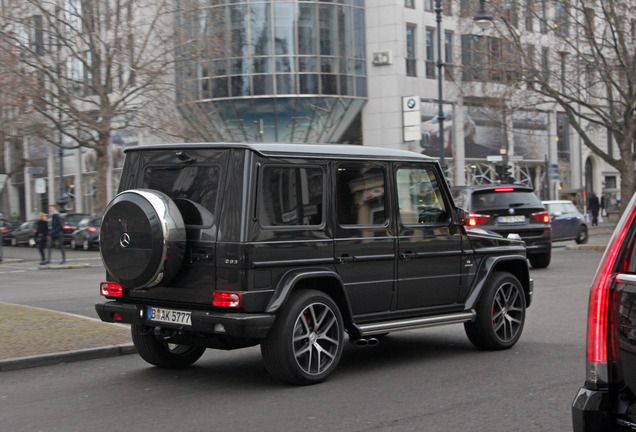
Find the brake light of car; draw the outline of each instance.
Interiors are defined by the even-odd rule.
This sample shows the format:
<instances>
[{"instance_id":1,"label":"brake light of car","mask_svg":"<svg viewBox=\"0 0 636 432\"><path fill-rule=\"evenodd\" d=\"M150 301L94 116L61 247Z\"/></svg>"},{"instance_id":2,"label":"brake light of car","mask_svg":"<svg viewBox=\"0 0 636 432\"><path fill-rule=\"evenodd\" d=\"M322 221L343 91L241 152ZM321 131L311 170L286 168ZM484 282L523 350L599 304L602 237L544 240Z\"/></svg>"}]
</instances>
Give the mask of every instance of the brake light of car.
<instances>
[{"instance_id":1,"label":"brake light of car","mask_svg":"<svg viewBox=\"0 0 636 432\"><path fill-rule=\"evenodd\" d=\"M618 255L634 218L636 210L632 210L629 215L625 214L619 223L619 227L612 237L599 266L590 292L588 313L586 374L586 386L592 389L597 389L605 387L609 384L610 374L610 367L618 361L619 354L616 337L616 325L612 317L614 294L614 274Z\"/></svg>"},{"instance_id":2,"label":"brake light of car","mask_svg":"<svg viewBox=\"0 0 636 432\"><path fill-rule=\"evenodd\" d=\"M213 306L219 307L236 308L240 308L242 305L242 294L237 292L229 292L217 291L213 293Z\"/></svg>"},{"instance_id":3,"label":"brake light of car","mask_svg":"<svg viewBox=\"0 0 636 432\"><path fill-rule=\"evenodd\" d=\"M64 230L74 230L74 226L66 224L64 224L63 227Z\"/></svg>"},{"instance_id":4,"label":"brake light of car","mask_svg":"<svg viewBox=\"0 0 636 432\"><path fill-rule=\"evenodd\" d=\"M124 288L120 285L116 283L110 282L100 282L100 295L107 297L116 297L120 298L124 296Z\"/></svg>"},{"instance_id":5,"label":"brake light of car","mask_svg":"<svg viewBox=\"0 0 636 432\"><path fill-rule=\"evenodd\" d=\"M88 231L92 233L94 233L98 232L97 228L96 228L92 226L88 226L87 228L87 232Z\"/></svg>"},{"instance_id":6,"label":"brake light of car","mask_svg":"<svg viewBox=\"0 0 636 432\"><path fill-rule=\"evenodd\" d=\"M473 227L479 225L479 224L483 224L489 221L490 217L489 215L485 215L473 213L470 213L468 218L465 223L469 226Z\"/></svg>"},{"instance_id":7,"label":"brake light of car","mask_svg":"<svg viewBox=\"0 0 636 432\"><path fill-rule=\"evenodd\" d=\"M512 188L495 188L494 191L497 192L512 192L516 189Z\"/></svg>"},{"instance_id":8,"label":"brake light of car","mask_svg":"<svg viewBox=\"0 0 636 432\"><path fill-rule=\"evenodd\" d=\"M544 223L550 223L550 219L549 215L547 211L543 211L541 212L537 212L532 214L532 217L537 221Z\"/></svg>"},{"instance_id":9,"label":"brake light of car","mask_svg":"<svg viewBox=\"0 0 636 432\"><path fill-rule=\"evenodd\" d=\"M2 229L2 232L5 233L11 232L11 229Z\"/></svg>"}]
</instances>

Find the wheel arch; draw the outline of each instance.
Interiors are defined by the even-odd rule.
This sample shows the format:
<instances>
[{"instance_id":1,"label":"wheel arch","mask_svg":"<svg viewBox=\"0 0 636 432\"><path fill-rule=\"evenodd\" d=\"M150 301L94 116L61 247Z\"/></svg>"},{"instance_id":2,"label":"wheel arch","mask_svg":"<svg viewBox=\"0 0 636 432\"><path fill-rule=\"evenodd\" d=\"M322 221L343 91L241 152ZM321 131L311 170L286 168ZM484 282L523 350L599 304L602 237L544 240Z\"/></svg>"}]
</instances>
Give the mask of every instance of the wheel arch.
<instances>
[{"instance_id":1,"label":"wheel arch","mask_svg":"<svg viewBox=\"0 0 636 432\"><path fill-rule=\"evenodd\" d=\"M495 272L503 272L508 273L516 277L522 285L524 291L526 303L526 307L530 306L532 300L533 290L533 284L530 278L529 268L526 258L520 255L514 255L510 256L501 256L497 257L491 256L484 259L477 273L473 287L466 301L466 309L471 309L475 307L480 298L484 288L490 277Z\"/></svg>"},{"instance_id":2,"label":"wheel arch","mask_svg":"<svg viewBox=\"0 0 636 432\"><path fill-rule=\"evenodd\" d=\"M274 293L265 311L267 313L274 313L280 309L285 303L293 291L300 289L311 289L323 292L333 299L339 308L346 328L349 327L352 321L352 314L349 301L344 289L344 285L338 274L328 269L304 269L290 271L283 276L274 291Z\"/></svg>"}]
</instances>

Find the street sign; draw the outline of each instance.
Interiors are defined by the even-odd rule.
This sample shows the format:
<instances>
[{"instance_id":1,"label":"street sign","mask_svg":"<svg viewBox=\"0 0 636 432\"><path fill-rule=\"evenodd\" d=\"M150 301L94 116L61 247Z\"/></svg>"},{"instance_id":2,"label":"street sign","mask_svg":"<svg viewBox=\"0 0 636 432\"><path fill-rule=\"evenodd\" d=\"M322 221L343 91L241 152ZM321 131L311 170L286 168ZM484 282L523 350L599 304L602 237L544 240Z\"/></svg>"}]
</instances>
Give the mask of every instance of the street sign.
<instances>
[{"instance_id":1,"label":"street sign","mask_svg":"<svg viewBox=\"0 0 636 432\"><path fill-rule=\"evenodd\" d=\"M46 192L46 180L43 178L39 178L35 180L35 193L38 194L45 194Z\"/></svg>"},{"instance_id":2,"label":"street sign","mask_svg":"<svg viewBox=\"0 0 636 432\"><path fill-rule=\"evenodd\" d=\"M487 156L487 161L492 162L502 162L503 160L503 156L499 155L491 155Z\"/></svg>"}]
</instances>

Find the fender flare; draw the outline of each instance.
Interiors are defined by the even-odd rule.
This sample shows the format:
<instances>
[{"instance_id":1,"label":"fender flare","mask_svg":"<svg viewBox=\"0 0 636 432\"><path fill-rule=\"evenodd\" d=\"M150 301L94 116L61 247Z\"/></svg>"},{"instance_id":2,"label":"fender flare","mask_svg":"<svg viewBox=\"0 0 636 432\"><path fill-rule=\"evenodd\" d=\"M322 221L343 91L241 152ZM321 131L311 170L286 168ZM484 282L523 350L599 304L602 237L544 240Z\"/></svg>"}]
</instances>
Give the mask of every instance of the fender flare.
<instances>
[{"instance_id":1,"label":"fender flare","mask_svg":"<svg viewBox=\"0 0 636 432\"><path fill-rule=\"evenodd\" d=\"M495 267L499 264L503 262L509 261L518 265L522 268L522 278L516 272L509 272L519 279L526 295L526 308L530 305L533 292L532 282L529 276L528 264L525 256L521 255L507 255L505 256L488 256L484 258L475 276L475 280L466 300L465 305L466 310L474 309L480 297L485 285L488 281Z\"/></svg>"},{"instance_id":2,"label":"fender flare","mask_svg":"<svg viewBox=\"0 0 636 432\"><path fill-rule=\"evenodd\" d=\"M336 282L339 298L332 299L344 309L342 311L344 320L351 319L352 315L349 299L344 289L344 285L339 275L334 271L323 268L308 268L302 269L291 270L283 275L276 287L270 301L265 310L266 313L275 313L286 301L293 290L300 282L304 280L321 278L324 279L330 279Z\"/></svg>"}]
</instances>

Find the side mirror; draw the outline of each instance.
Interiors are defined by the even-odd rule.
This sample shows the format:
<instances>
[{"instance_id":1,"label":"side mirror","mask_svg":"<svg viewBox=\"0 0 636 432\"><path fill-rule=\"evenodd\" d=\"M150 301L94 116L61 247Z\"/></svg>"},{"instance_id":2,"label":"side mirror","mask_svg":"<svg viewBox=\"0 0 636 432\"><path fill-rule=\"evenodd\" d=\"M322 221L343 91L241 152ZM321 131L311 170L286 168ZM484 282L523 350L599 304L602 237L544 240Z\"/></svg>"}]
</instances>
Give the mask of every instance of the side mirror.
<instances>
[{"instance_id":1,"label":"side mirror","mask_svg":"<svg viewBox=\"0 0 636 432\"><path fill-rule=\"evenodd\" d=\"M469 217L469 213L465 210L460 208L456 208L454 214L455 212L455 221L457 224L466 225L467 221Z\"/></svg>"}]
</instances>

